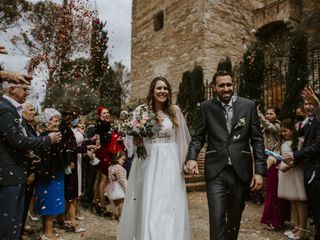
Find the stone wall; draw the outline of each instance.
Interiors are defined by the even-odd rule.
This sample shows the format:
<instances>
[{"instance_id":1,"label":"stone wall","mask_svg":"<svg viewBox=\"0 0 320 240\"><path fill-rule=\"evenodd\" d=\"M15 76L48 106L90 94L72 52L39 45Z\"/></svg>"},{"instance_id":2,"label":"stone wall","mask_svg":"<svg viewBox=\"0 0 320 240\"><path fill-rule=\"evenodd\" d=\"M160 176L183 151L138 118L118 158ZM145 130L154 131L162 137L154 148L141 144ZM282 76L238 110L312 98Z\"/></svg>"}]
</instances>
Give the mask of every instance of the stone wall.
<instances>
[{"instance_id":1,"label":"stone wall","mask_svg":"<svg viewBox=\"0 0 320 240\"><path fill-rule=\"evenodd\" d=\"M193 67L195 62L202 64L203 39L202 12L202 0L176 1L178 0L168 1L156 1L138 0L133 2L132 50L132 66L131 70L132 88L132 98L142 98L146 96L150 81L155 77L160 75L166 77L172 85L174 94L177 93L179 83L183 72ZM153 30L153 18L160 10L164 10L164 28L156 32Z\"/></svg>"},{"instance_id":2,"label":"stone wall","mask_svg":"<svg viewBox=\"0 0 320 240\"><path fill-rule=\"evenodd\" d=\"M319 32L320 26L320 1L318 0L304 0L306 1L301 1L303 2L302 9L302 20L301 27L306 30L308 34L309 46L310 49L319 49L320 47L320 30Z\"/></svg>"},{"instance_id":3,"label":"stone wall","mask_svg":"<svg viewBox=\"0 0 320 240\"><path fill-rule=\"evenodd\" d=\"M253 26L252 13L256 6L250 3L256 1L230 1L227 0L223 1L206 1L204 8L205 11L203 20L205 29L203 50L204 66L203 64L205 78L204 79L210 82L220 59L226 56L229 56L234 64L242 60L242 56L247 46L252 40L254 36L252 32Z\"/></svg>"}]
</instances>

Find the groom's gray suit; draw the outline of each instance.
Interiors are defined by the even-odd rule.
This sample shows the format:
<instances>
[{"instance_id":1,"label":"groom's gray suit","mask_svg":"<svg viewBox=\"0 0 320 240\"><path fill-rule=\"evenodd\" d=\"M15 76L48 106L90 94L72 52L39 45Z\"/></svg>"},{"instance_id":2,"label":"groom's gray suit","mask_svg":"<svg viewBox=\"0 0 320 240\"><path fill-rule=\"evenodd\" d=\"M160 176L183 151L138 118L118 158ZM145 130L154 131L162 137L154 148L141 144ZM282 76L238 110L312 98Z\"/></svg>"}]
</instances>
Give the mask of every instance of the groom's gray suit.
<instances>
[{"instance_id":1,"label":"groom's gray suit","mask_svg":"<svg viewBox=\"0 0 320 240\"><path fill-rule=\"evenodd\" d=\"M208 145L205 157L205 174L207 194L208 198L210 222L210 239L224 240L225 239L237 239L242 212L244 208L246 195L253 173L253 168L255 173L264 176L266 172L266 165L264 151L263 139L254 102L245 98L237 97L233 97L232 109L233 113L230 131L228 131L225 110L220 101L216 98L203 102L200 106L200 112L196 129L189 147L187 160L196 160L199 152L206 140L206 135Z\"/></svg>"}]
</instances>

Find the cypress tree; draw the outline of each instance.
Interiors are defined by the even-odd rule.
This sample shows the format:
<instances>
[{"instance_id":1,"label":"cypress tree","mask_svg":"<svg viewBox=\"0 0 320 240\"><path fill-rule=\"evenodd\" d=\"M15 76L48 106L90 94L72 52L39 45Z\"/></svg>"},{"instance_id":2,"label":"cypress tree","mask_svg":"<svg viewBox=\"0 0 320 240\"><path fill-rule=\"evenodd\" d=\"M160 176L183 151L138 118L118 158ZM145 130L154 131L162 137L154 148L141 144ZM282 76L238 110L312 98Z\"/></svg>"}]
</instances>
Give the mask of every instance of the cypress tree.
<instances>
[{"instance_id":1,"label":"cypress tree","mask_svg":"<svg viewBox=\"0 0 320 240\"><path fill-rule=\"evenodd\" d=\"M179 90L176 103L178 104L181 109L184 115L187 113L187 100L189 99L190 91L190 85L191 79L190 81L191 75L190 71L186 71L183 73L182 80L179 85Z\"/></svg>"},{"instance_id":2,"label":"cypress tree","mask_svg":"<svg viewBox=\"0 0 320 240\"><path fill-rule=\"evenodd\" d=\"M263 86L265 69L264 52L262 48L259 43L256 43L245 52L243 56L243 64L240 69L240 87L239 96L245 97L255 101L258 104L263 105L262 97L263 95Z\"/></svg>"},{"instance_id":3,"label":"cypress tree","mask_svg":"<svg viewBox=\"0 0 320 240\"><path fill-rule=\"evenodd\" d=\"M297 106L298 108L298 103L302 100L300 95L303 89L307 83L308 71L307 61L308 59L307 55L308 53L308 41L306 33L302 31L297 31L292 34L292 40L290 50L288 72L286 80L286 87L285 98L281 112L281 119L288 118L294 119L295 115L295 110Z\"/></svg>"},{"instance_id":4,"label":"cypress tree","mask_svg":"<svg viewBox=\"0 0 320 240\"><path fill-rule=\"evenodd\" d=\"M203 74L203 70L201 66L195 66L192 72L188 71L184 72L182 77L182 81L179 86L179 92L177 98L177 103L181 108L186 118L187 124L191 133L195 128L197 119L198 111L198 107L201 102L205 100L205 89L203 81L204 77Z\"/></svg>"}]
</instances>

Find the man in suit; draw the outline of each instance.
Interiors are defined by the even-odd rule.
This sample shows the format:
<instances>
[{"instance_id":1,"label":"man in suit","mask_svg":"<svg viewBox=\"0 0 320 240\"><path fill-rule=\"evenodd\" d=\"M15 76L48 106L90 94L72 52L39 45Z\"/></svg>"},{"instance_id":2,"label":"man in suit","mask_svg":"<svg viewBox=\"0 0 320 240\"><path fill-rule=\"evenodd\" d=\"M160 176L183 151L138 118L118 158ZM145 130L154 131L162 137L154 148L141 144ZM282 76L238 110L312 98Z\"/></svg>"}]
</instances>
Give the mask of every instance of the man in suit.
<instances>
[{"instance_id":1,"label":"man in suit","mask_svg":"<svg viewBox=\"0 0 320 240\"><path fill-rule=\"evenodd\" d=\"M232 240L237 239L240 225L241 218L245 205L245 201L249 187L253 190L258 190L262 187L263 181L263 176L266 172L266 165L264 151L263 139L257 114L255 103L252 101L244 98L233 96L233 78L232 74L224 71L219 71L214 74L212 84L213 90L217 96L211 100L207 100L200 105L200 112L196 129L189 146L185 171L193 175L197 170L197 164L196 160L199 152L206 140L206 135L208 145L205 157L205 172L206 188L209 208L210 240Z\"/></svg>"},{"instance_id":2,"label":"man in suit","mask_svg":"<svg viewBox=\"0 0 320 240\"><path fill-rule=\"evenodd\" d=\"M47 146L53 143L58 143L61 139L61 133L51 133L49 136L36 138L32 137L28 137L22 121L22 104L29 93L30 77L3 71L0 76L4 93L0 98L0 227L0 239L9 240L18 240L20 236L24 204L26 177L27 172L25 162L29 160L27 156L27 151Z\"/></svg>"},{"instance_id":3,"label":"man in suit","mask_svg":"<svg viewBox=\"0 0 320 240\"><path fill-rule=\"evenodd\" d=\"M320 209L319 205L320 201L320 109L318 105L314 110L313 103L307 99L304 100L304 106L308 114L308 120L304 127L304 139L302 149L284 154L284 161L295 164L299 163L300 161L304 161L304 182L308 200L308 206L310 210L314 220L315 230L315 240L320 240ZM305 228L300 230L306 232Z\"/></svg>"}]
</instances>

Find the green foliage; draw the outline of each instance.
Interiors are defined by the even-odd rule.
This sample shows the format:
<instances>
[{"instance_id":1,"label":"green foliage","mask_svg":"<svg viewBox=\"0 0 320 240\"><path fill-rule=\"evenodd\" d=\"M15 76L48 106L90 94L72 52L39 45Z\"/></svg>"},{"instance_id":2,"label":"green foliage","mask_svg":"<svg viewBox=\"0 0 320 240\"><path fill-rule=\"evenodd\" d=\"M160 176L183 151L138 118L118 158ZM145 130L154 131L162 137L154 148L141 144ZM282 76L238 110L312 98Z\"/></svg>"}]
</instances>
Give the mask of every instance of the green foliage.
<instances>
[{"instance_id":1,"label":"green foliage","mask_svg":"<svg viewBox=\"0 0 320 240\"><path fill-rule=\"evenodd\" d=\"M91 54L90 69L92 74L90 78L90 86L96 89L100 88L101 83L100 78L106 73L108 68L107 45L108 39L106 30L104 30L106 23L101 22L98 18L92 21L91 47Z\"/></svg>"},{"instance_id":2,"label":"green foliage","mask_svg":"<svg viewBox=\"0 0 320 240\"><path fill-rule=\"evenodd\" d=\"M1 17L8 23L9 23L13 21L18 17L19 17L21 13L30 9L31 3L28 2L24 0L1 0L0 3L0 12L3 12L3 16Z\"/></svg>"},{"instance_id":3,"label":"green foliage","mask_svg":"<svg viewBox=\"0 0 320 240\"><path fill-rule=\"evenodd\" d=\"M128 112L132 112L134 109L140 105L144 104L145 103L145 99L144 98L141 98L137 99L132 99L128 102L124 104L122 110L127 110Z\"/></svg>"},{"instance_id":4,"label":"green foliage","mask_svg":"<svg viewBox=\"0 0 320 240\"><path fill-rule=\"evenodd\" d=\"M300 94L307 83L308 71L308 66L307 62L308 58L308 39L306 33L302 31L298 31L293 33L292 34L292 40L290 50L289 62L288 71L286 82L286 88L285 99L282 107L281 114L281 119L289 118L294 119L296 106L297 108L299 103L302 100Z\"/></svg>"},{"instance_id":5,"label":"green foliage","mask_svg":"<svg viewBox=\"0 0 320 240\"><path fill-rule=\"evenodd\" d=\"M256 101L258 104L263 105L262 97L263 95L263 86L265 69L264 52L261 46L257 42L245 52L243 56L243 63L240 69L240 86L238 95Z\"/></svg>"},{"instance_id":6,"label":"green foliage","mask_svg":"<svg viewBox=\"0 0 320 240\"><path fill-rule=\"evenodd\" d=\"M186 71L183 73L182 80L179 85L179 91L177 95L177 103L181 109L184 115L185 114L187 113L188 104L188 100L190 96L191 80L191 75L190 71Z\"/></svg>"},{"instance_id":7,"label":"green foliage","mask_svg":"<svg viewBox=\"0 0 320 240\"><path fill-rule=\"evenodd\" d=\"M195 129L198 113L198 108L199 104L205 100L205 92L203 70L201 66L195 66L192 72L188 71L184 72L182 77L182 81L179 85L179 91L177 97L177 105L179 105L186 118L188 126L191 133Z\"/></svg>"},{"instance_id":8,"label":"green foliage","mask_svg":"<svg viewBox=\"0 0 320 240\"><path fill-rule=\"evenodd\" d=\"M92 23L91 48L90 73L89 84L91 88L97 90L99 94L100 105L108 107L111 113L115 115L119 115L121 108L121 95L122 91L117 76L113 70L108 64L107 49L107 45L108 39L106 30L104 30L106 23L101 22L99 19L95 19Z\"/></svg>"},{"instance_id":9,"label":"green foliage","mask_svg":"<svg viewBox=\"0 0 320 240\"><path fill-rule=\"evenodd\" d=\"M232 65L230 57L227 56L225 59L221 59L218 64L217 69L217 73L218 71L232 73Z\"/></svg>"},{"instance_id":10,"label":"green foliage","mask_svg":"<svg viewBox=\"0 0 320 240\"><path fill-rule=\"evenodd\" d=\"M64 74L70 78L64 79L63 83L54 83L53 79L48 86L46 98L44 104L45 107L53 107L63 112L68 107L78 110L81 114L86 114L94 109L98 106L99 102L99 93L90 88L88 82L88 76L89 72L87 67L88 63L88 60L83 59L79 59L68 63L65 70L69 74Z\"/></svg>"},{"instance_id":11,"label":"green foliage","mask_svg":"<svg viewBox=\"0 0 320 240\"><path fill-rule=\"evenodd\" d=\"M100 94L100 105L102 106L106 106L113 115L119 116L119 115L121 111L121 93L122 93L120 85L113 70L114 69L109 68L107 72L106 71L100 82L100 86L99 90Z\"/></svg>"}]
</instances>

